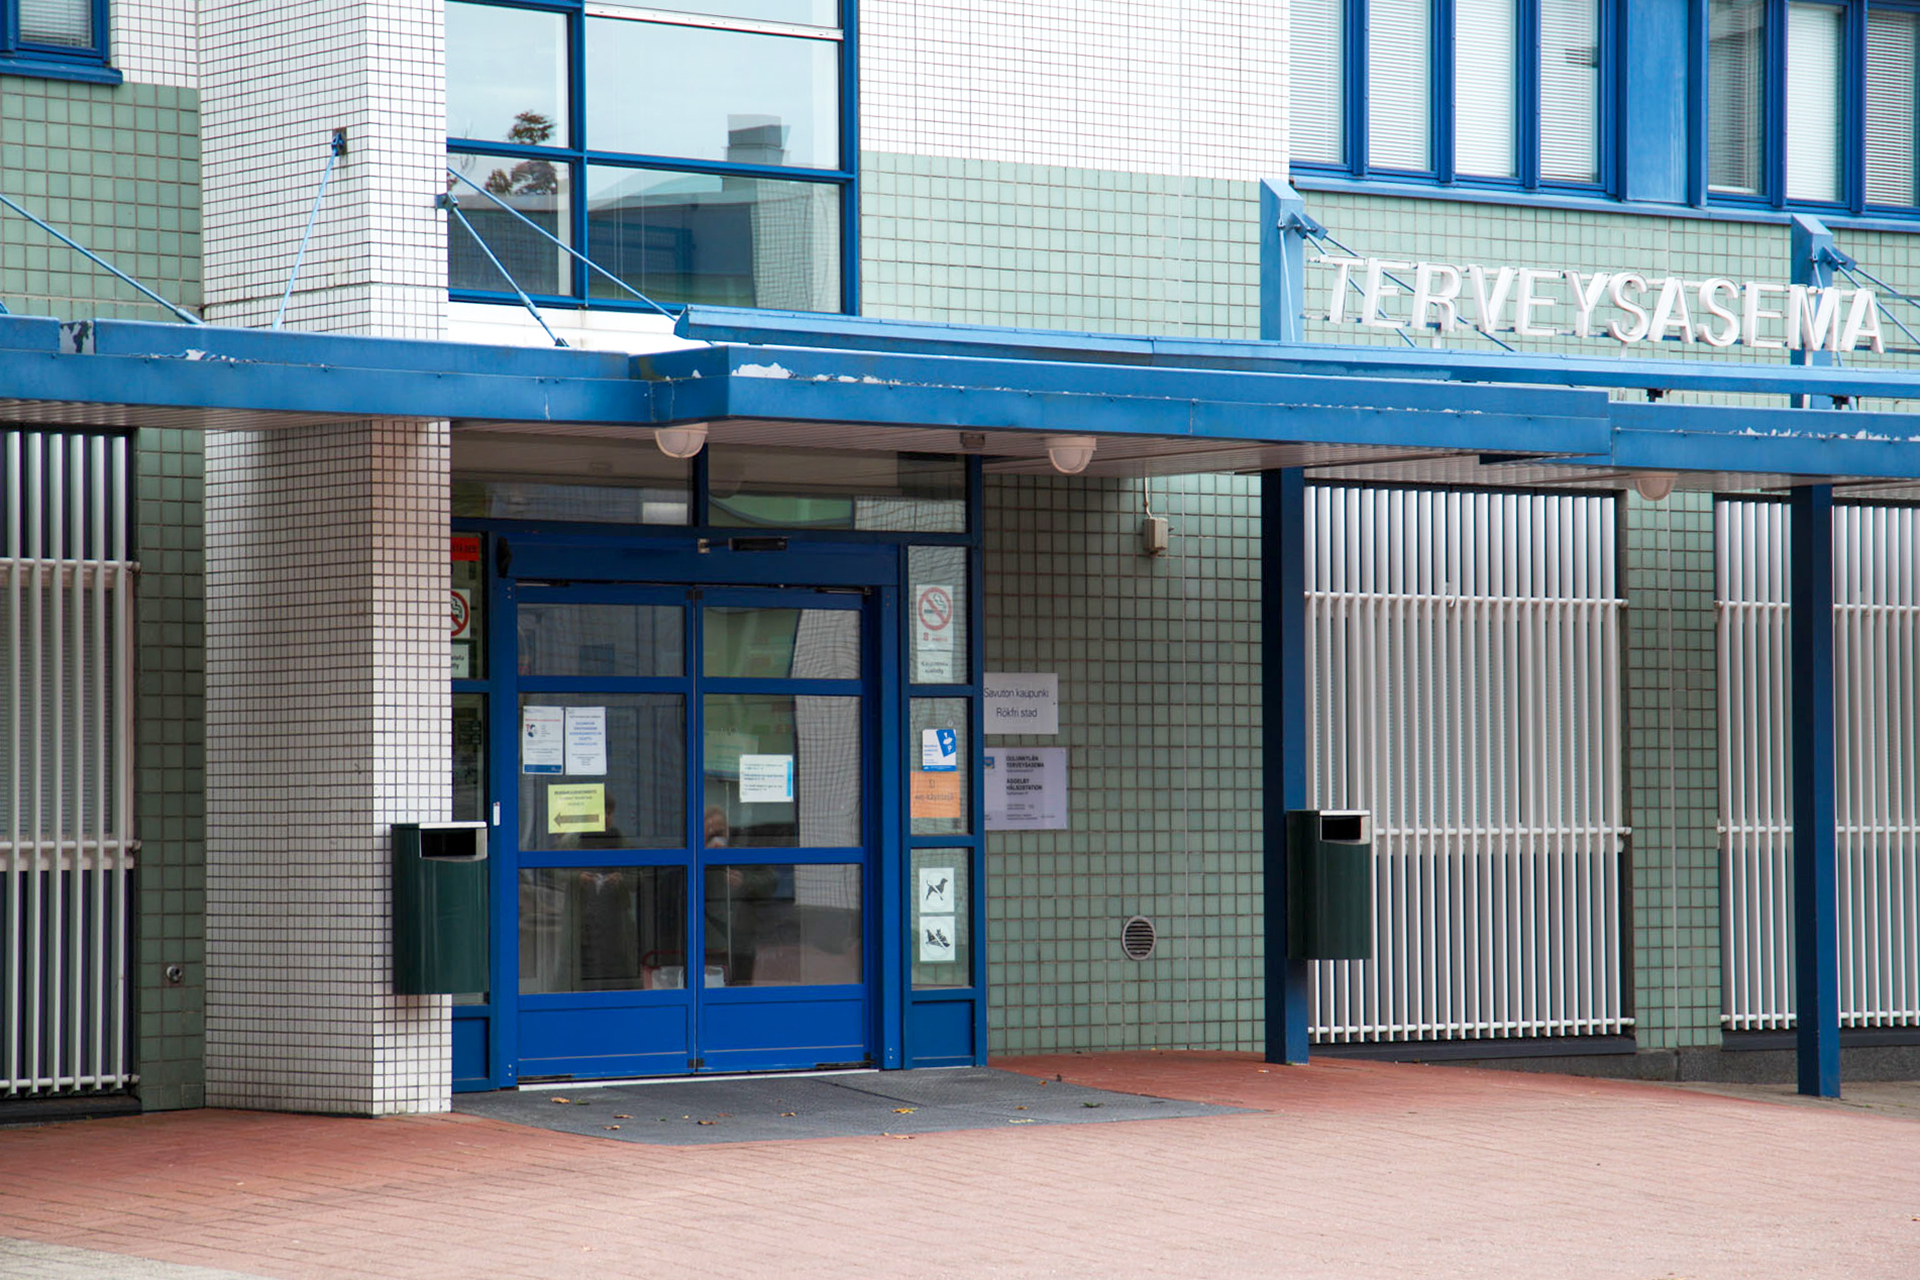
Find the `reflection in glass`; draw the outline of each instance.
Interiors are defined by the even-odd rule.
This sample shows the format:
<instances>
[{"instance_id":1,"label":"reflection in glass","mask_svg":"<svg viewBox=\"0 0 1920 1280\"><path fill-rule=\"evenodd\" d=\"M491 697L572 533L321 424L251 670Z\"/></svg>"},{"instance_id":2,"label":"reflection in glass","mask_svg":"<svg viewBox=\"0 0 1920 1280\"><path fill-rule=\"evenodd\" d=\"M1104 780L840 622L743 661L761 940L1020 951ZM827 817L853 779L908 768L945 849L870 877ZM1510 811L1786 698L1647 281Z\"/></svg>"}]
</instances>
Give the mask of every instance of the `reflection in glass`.
<instances>
[{"instance_id":1,"label":"reflection in glass","mask_svg":"<svg viewBox=\"0 0 1920 1280\"><path fill-rule=\"evenodd\" d=\"M519 874L520 991L525 994L612 990L678 989L685 987L686 871L681 867L524 867Z\"/></svg>"},{"instance_id":2,"label":"reflection in glass","mask_svg":"<svg viewBox=\"0 0 1920 1280\"><path fill-rule=\"evenodd\" d=\"M922 849L912 850L909 888L915 901L911 917L916 931L911 953L913 986L918 989L972 986L970 922L970 851L964 848Z\"/></svg>"},{"instance_id":3,"label":"reflection in glass","mask_svg":"<svg viewBox=\"0 0 1920 1280\"><path fill-rule=\"evenodd\" d=\"M839 311L841 203L838 185L590 165L588 172L589 253L598 264L647 296L662 301L817 311ZM595 298L627 298L610 283L596 276L589 283Z\"/></svg>"},{"instance_id":4,"label":"reflection in glass","mask_svg":"<svg viewBox=\"0 0 1920 1280\"><path fill-rule=\"evenodd\" d=\"M861 701L859 697L717 694L704 697L705 839L708 847L847 848L861 843Z\"/></svg>"},{"instance_id":5,"label":"reflection in glass","mask_svg":"<svg viewBox=\"0 0 1920 1280\"><path fill-rule=\"evenodd\" d=\"M839 168L838 42L615 19L588 19L585 134L592 150L752 164L827 169Z\"/></svg>"},{"instance_id":6,"label":"reflection in glass","mask_svg":"<svg viewBox=\"0 0 1920 1280\"><path fill-rule=\"evenodd\" d=\"M451 679L485 679L487 674L487 652L486 599L482 557L485 538L479 533L453 533L450 538L450 575L452 594Z\"/></svg>"},{"instance_id":7,"label":"reflection in glass","mask_svg":"<svg viewBox=\"0 0 1920 1280\"><path fill-rule=\"evenodd\" d=\"M927 628L917 625L910 626L910 678L914 683L963 684L970 680L970 606L968 592L968 550L962 547L915 546L908 549L908 567L912 607L916 616L943 595L947 601L950 621L942 630L947 633L943 642L932 639ZM935 589L935 601L926 600L928 589Z\"/></svg>"},{"instance_id":8,"label":"reflection in glass","mask_svg":"<svg viewBox=\"0 0 1920 1280\"><path fill-rule=\"evenodd\" d=\"M447 137L534 145L566 146L567 109L566 17L561 14L451 0L445 5L446 131Z\"/></svg>"},{"instance_id":9,"label":"reflection in glass","mask_svg":"<svg viewBox=\"0 0 1920 1280\"><path fill-rule=\"evenodd\" d=\"M458 517L684 525L689 520L691 463L666 457L657 449L636 449L627 441L570 440L456 429L451 436L453 514Z\"/></svg>"},{"instance_id":10,"label":"reflection in glass","mask_svg":"<svg viewBox=\"0 0 1920 1280\"><path fill-rule=\"evenodd\" d=\"M962 532L966 526L966 476L964 460L957 455L908 453L860 453L712 445L708 449L711 494L709 520L716 526L845 529L921 532Z\"/></svg>"},{"instance_id":11,"label":"reflection in glass","mask_svg":"<svg viewBox=\"0 0 1920 1280\"><path fill-rule=\"evenodd\" d=\"M684 674L684 611L678 606L526 603L518 609L518 667L520 674L553 677L672 677Z\"/></svg>"},{"instance_id":12,"label":"reflection in glass","mask_svg":"<svg viewBox=\"0 0 1920 1280\"><path fill-rule=\"evenodd\" d=\"M456 693L452 695L451 720L452 756L452 793L451 818L455 821L478 821L486 819L486 695L471 693Z\"/></svg>"},{"instance_id":13,"label":"reflection in glass","mask_svg":"<svg viewBox=\"0 0 1920 1280\"><path fill-rule=\"evenodd\" d=\"M709 866L705 876L705 980L708 986L773 986L850 984L862 981L861 879L859 866L806 864L782 866L734 864Z\"/></svg>"},{"instance_id":14,"label":"reflection in glass","mask_svg":"<svg viewBox=\"0 0 1920 1280\"><path fill-rule=\"evenodd\" d=\"M806 679L857 678L860 674L859 614L852 610L816 610L709 607L704 613L704 674L708 677Z\"/></svg>"},{"instance_id":15,"label":"reflection in glass","mask_svg":"<svg viewBox=\"0 0 1920 1280\"><path fill-rule=\"evenodd\" d=\"M832 28L839 23L837 0L598 0L599 4L609 7L616 6L737 18L757 21L776 22Z\"/></svg>"},{"instance_id":16,"label":"reflection in glass","mask_svg":"<svg viewBox=\"0 0 1920 1280\"><path fill-rule=\"evenodd\" d=\"M457 219L448 218L448 288L510 292L515 282L529 294L550 295L570 292L570 263L561 249L488 198L449 178L453 193L473 230L471 234ZM485 187L509 207L564 243L570 239L571 173L569 165L543 160L458 153L448 155L449 164L469 179ZM513 278L511 284L476 242L476 234Z\"/></svg>"},{"instance_id":17,"label":"reflection in glass","mask_svg":"<svg viewBox=\"0 0 1920 1280\"><path fill-rule=\"evenodd\" d=\"M519 776L519 841L522 850L686 848L684 702L679 694L529 694L522 698L521 769ZM539 772L548 765L528 744L529 708L594 708L604 712L605 736L604 773L564 772Z\"/></svg>"}]
</instances>

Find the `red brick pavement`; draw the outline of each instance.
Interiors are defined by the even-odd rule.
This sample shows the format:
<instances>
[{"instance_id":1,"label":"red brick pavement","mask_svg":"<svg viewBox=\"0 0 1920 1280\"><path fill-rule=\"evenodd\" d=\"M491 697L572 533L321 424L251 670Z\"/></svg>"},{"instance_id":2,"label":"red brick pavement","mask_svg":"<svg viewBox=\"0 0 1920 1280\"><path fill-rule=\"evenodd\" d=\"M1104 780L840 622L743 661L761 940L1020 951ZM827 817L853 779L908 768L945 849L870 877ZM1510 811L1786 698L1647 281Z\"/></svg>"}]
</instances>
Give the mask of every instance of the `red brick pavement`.
<instances>
[{"instance_id":1,"label":"red brick pavement","mask_svg":"<svg viewBox=\"0 0 1920 1280\"><path fill-rule=\"evenodd\" d=\"M1272 1069L1245 1055L1171 1053L1032 1058L998 1064L1084 1084L1258 1107L1254 1115L670 1149L580 1138L463 1116L360 1120L205 1110L0 1131L0 1235L278 1277L794 1277L1196 1276L1617 1278L1920 1277L1920 1123L1839 1109L1784 1106L1620 1082L1338 1061Z\"/></svg>"}]
</instances>

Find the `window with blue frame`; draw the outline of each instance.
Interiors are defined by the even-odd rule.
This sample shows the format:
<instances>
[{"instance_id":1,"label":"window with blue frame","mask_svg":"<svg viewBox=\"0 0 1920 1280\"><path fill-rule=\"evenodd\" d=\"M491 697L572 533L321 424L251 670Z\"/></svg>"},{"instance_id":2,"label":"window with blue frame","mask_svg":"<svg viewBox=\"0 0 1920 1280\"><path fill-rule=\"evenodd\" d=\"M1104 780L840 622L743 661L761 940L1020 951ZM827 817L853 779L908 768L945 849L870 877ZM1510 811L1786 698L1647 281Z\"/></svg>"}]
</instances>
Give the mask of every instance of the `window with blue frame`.
<instances>
[{"instance_id":1,"label":"window with blue frame","mask_svg":"<svg viewBox=\"0 0 1920 1280\"><path fill-rule=\"evenodd\" d=\"M1304 168L1493 185L1593 188L1602 185L1605 88L1602 0L1297 0L1292 10L1291 146L1293 163Z\"/></svg>"},{"instance_id":2,"label":"window with blue frame","mask_svg":"<svg viewBox=\"0 0 1920 1280\"><path fill-rule=\"evenodd\" d=\"M1804 206L1837 210L1913 212L1920 204L1916 181L1916 87L1920 80L1920 8L1808 0L1707 0L1705 169L1709 196L1720 202Z\"/></svg>"},{"instance_id":3,"label":"window with blue frame","mask_svg":"<svg viewBox=\"0 0 1920 1280\"><path fill-rule=\"evenodd\" d=\"M98 78L107 59L107 17L105 0L0 0L0 69L13 74L79 75L92 72L87 78Z\"/></svg>"},{"instance_id":4,"label":"window with blue frame","mask_svg":"<svg viewBox=\"0 0 1920 1280\"><path fill-rule=\"evenodd\" d=\"M848 310L854 151L848 97L850 50L838 0L679 0L670 7L570 0L494 3L448 0L446 26L449 164L501 202L454 184L461 209L518 285L540 302L620 305L631 296L585 268L513 215L518 213L656 301L819 311ZM456 296L512 296L512 287L463 227L449 226L449 289Z\"/></svg>"}]
</instances>

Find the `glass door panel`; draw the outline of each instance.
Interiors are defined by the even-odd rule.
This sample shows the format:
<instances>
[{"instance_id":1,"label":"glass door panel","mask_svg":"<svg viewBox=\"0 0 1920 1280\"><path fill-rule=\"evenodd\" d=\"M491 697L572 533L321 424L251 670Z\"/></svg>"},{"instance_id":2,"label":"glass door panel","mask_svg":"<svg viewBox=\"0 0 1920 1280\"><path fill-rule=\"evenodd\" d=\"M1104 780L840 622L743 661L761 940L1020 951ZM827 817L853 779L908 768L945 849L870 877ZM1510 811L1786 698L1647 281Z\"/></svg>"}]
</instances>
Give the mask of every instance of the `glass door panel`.
<instances>
[{"instance_id":1,"label":"glass door panel","mask_svg":"<svg viewBox=\"0 0 1920 1280\"><path fill-rule=\"evenodd\" d=\"M861 703L860 697L757 694L707 694L704 699L705 840L708 848L850 848L860 845L862 796Z\"/></svg>"},{"instance_id":2,"label":"glass door panel","mask_svg":"<svg viewBox=\"0 0 1920 1280\"><path fill-rule=\"evenodd\" d=\"M519 847L522 852L684 848L686 844L685 697L676 693L535 693L522 695L519 788Z\"/></svg>"}]
</instances>

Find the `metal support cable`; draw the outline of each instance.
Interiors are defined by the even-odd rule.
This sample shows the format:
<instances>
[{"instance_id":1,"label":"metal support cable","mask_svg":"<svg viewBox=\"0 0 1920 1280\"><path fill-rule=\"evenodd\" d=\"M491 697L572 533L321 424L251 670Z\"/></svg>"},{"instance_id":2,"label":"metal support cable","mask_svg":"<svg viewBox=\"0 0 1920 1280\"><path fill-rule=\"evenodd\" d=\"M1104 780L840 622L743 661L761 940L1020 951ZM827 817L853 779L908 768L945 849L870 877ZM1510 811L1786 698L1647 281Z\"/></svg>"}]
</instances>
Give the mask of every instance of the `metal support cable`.
<instances>
[{"instance_id":1,"label":"metal support cable","mask_svg":"<svg viewBox=\"0 0 1920 1280\"><path fill-rule=\"evenodd\" d=\"M489 247L461 210L454 196L449 191L439 198L438 205L460 222L515 293L524 307L553 342L556 347L567 347L567 343L555 334L540 315L537 307Z\"/></svg>"},{"instance_id":2,"label":"metal support cable","mask_svg":"<svg viewBox=\"0 0 1920 1280\"><path fill-rule=\"evenodd\" d=\"M1879 293L1875 294L1875 306L1884 317L1893 324L1912 342L1920 347L1920 338L1887 307L1879 299ZM1862 270L1842 267L1838 269L1855 285L1859 287L1861 277L1878 284L1871 275ZM1883 290L1920 308L1920 302L1882 286Z\"/></svg>"},{"instance_id":3,"label":"metal support cable","mask_svg":"<svg viewBox=\"0 0 1920 1280\"><path fill-rule=\"evenodd\" d=\"M445 171L454 178L472 188L490 200L499 208L517 219L574 259L666 317L674 318L672 313L595 262L504 201L496 194L450 166Z\"/></svg>"},{"instance_id":4,"label":"metal support cable","mask_svg":"<svg viewBox=\"0 0 1920 1280\"><path fill-rule=\"evenodd\" d=\"M1321 239L1303 229L1300 234L1324 255L1326 251ZM1396 326L1395 331L1406 346L1417 348L1417 344L1403 327ZM1338 244L1330 235L1326 235L1322 228L1322 234L1327 242L1333 243L1350 257L1358 256ZM1350 271L1347 277L1347 284L1355 291L1364 294L1359 284L1353 279ZM1389 272L1387 278L1395 279ZM1395 281L1405 287L1403 282Z\"/></svg>"},{"instance_id":5,"label":"metal support cable","mask_svg":"<svg viewBox=\"0 0 1920 1280\"><path fill-rule=\"evenodd\" d=\"M169 301L35 215L1 192L0 203L17 213L106 271L189 324L198 325L205 324L202 319Z\"/></svg>"},{"instance_id":6,"label":"metal support cable","mask_svg":"<svg viewBox=\"0 0 1920 1280\"><path fill-rule=\"evenodd\" d=\"M287 285L282 297L272 328L278 331L282 326L287 305L294 290L319 209L338 158L346 152L346 134L344 129L336 129L331 136L329 157L310 211Z\"/></svg>"},{"instance_id":7,"label":"metal support cable","mask_svg":"<svg viewBox=\"0 0 1920 1280\"><path fill-rule=\"evenodd\" d=\"M1515 352L1514 347L1487 330L1472 325L1470 331L1479 334L1508 352ZM1325 232L1323 227L1322 234L1325 240L1350 258L1363 258L1359 254L1330 234ZM1414 290L1403 278L1391 272L1383 273L1385 278L1410 293ZM1324 253L1324 248L1312 235L1307 236ZM1416 345L1403 331L1402 335L1410 346ZM1349 284L1354 283L1349 274ZM1360 287L1354 284L1356 291Z\"/></svg>"}]
</instances>

